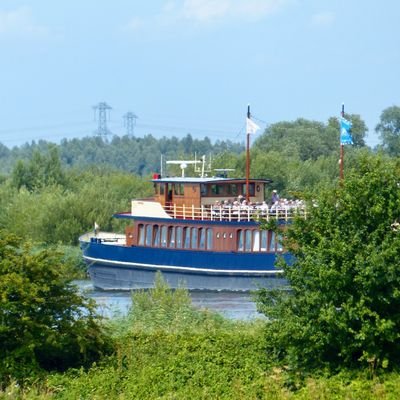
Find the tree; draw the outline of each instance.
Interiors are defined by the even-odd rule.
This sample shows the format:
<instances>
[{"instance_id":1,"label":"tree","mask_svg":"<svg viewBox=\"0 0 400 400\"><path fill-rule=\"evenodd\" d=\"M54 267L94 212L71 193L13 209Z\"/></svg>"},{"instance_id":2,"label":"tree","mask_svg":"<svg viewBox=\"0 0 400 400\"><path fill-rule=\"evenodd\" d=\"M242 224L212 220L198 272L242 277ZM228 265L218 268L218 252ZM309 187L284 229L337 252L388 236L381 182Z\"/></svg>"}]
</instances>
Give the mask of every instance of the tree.
<instances>
[{"instance_id":1,"label":"tree","mask_svg":"<svg viewBox=\"0 0 400 400\"><path fill-rule=\"evenodd\" d=\"M383 110L383 111L380 117L380 122L376 127L376 131L380 136L382 140L382 145L385 150L391 155L397 156L400 155L400 107L396 106L392 106Z\"/></svg>"},{"instance_id":2,"label":"tree","mask_svg":"<svg viewBox=\"0 0 400 400\"><path fill-rule=\"evenodd\" d=\"M372 369L392 366L400 361L400 259L400 193L399 186L400 172L399 163L365 154L359 161L358 168L353 170L339 188L323 191L314 201L314 207L310 207L307 219L297 219L285 234L285 244L293 256L292 265L280 261L291 288L290 292L270 292L263 290L258 293L258 308L269 317L267 340L273 354L286 365L303 368L320 368L324 365L333 368L340 366L355 367L368 364Z\"/></svg>"},{"instance_id":3,"label":"tree","mask_svg":"<svg viewBox=\"0 0 400 400\"><path fill-rule=\"evenodd\" d=\"M48 153L43 154L37 150L33 153L32 158L27 164L21 160L18 160L12 172L12 181L14 186L19 189L23 186L30 191L42 188L49 185L55 185L59 184L61 185L65 183L65 178L63 170L62 171L58 150L55 146L48 148Z\"/></svg>"},{"instance_id":4,"label":"tree","mask_svg":"<svg viewBox=\"0 0 400 400\"><path fill-rule=\"evenodd\" d=\"M27 377L42 370L64 370L68 368L89 365L110 349L110 342L95 310L94 302L80 295L67 276L67 270L62 261L61 255L50 250L34 250L27 244L22 244L19 238L2 231L0 237L0 348L0 385L9 377L18 379Z\"/></svg>"},{"instance_id":5,"label":"tree","mask_svg":"<svg viewBox=\"0 0 400 400\"><path fill-rule=\"evenodd\" d=\"M339 132L338 128L332 129L332 127L319 122L302 119L298 119L293 122L278 122L268 127L263 135L256 140L254 144L260 151L276 151L291 157L292 158L297 158L303 161L311 159L314 160L321 156L330 154L338 149L338 144Z\"/></svg>"}]
</instances>

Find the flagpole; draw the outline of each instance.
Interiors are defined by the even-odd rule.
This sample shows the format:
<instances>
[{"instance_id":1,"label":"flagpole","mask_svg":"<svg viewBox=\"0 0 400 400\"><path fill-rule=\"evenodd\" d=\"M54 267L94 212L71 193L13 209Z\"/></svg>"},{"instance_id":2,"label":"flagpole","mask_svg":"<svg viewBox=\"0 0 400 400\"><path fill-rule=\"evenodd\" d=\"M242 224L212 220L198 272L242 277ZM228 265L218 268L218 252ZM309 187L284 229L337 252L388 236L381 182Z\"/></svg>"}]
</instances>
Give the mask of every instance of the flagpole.
<instances>
[{"instance_id":1,"label":"flagpole","mask_svg":"<svg viewBox=\"0 0 400 400\"><path fill-rule=\"evenodd\" d=\"M340 181L343 182L344 178L344 145L341 140L341 131L340 133L340 173ZM341 117L344 118L344 103L342 103Z\"/></svg>"},{"instance_id":2,"label":"flagpole","mask_svg":"<svg viewBox=\"0 0 400 400\"><path fill-rule=\"evenodd\" d=\"M247 136L246 155L246 200L249 205L249 184L250 166L250 149L249 151L250 145L250 133L248 128L247 130L247 123L246 126ZM251 115L250 112L250 105L248 105L247 116L249 120Z\"/></svg>"}]
</instances>

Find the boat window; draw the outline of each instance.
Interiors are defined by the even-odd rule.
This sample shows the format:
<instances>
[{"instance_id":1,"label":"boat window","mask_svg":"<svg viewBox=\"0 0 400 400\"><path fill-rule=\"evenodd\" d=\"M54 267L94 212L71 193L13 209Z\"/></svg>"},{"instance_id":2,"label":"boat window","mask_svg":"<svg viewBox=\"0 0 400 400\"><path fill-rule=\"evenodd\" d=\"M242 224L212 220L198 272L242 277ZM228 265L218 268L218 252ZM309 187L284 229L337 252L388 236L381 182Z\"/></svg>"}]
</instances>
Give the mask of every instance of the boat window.
<instances>
[{"instance_id":1,"label":"boat window","mask_svg":"<svg viewBox=\"0 0 400 400\"><path fill-rule=\"evenodd\" d=\"M250 230L245 230L245 251L251 251L252 235L252 231Z\"/></svg>"},{"instance_id":2,"label":"boat window","mask_svg":"<svg viewBox=\"0 0 400 400\"><path fill-rule=\"evenodd\" d=\"M204 228L199 228L199 249L205 249L205 233L206 233Z\"/></svg>"},{"instance_id":3,"label":"boat window","mask_svg":"<svg viewBox=\"0 0 400 400\"><path fill-rule=\"evenodd\" d=\"M271 231L270 234L270 240L269 251L275 251L275 236L276 236L275 232Z\"/></svg>"},{"instance_id":4,"label":"boat window","mask_svg":"<svg viewBox=\"0 0 400 400\"><path fill-rule=\"evenodd\" d=\"M190 249L190 228L184 228L185 233L184 238L184 248L186 249Z\"/></svg>"},{"instance_id":5,"label":"boat window","mask_svg":"<svg viewBox=\"0 0 400 400\"><path fill-rule=\"evenodd\" d=\"M260 251L260 232L256 230L254 231L253 232L253 251Z\"/></svg>"},{"instance_id":6,"label":"boat window","mask_svg":"<svg viewBox=\"0 0 400 400\"><path fill-rule=\"evenodd\" d=\"M146 232L145 245L147 246L151 246L152 244L152 238L153 226L151 225L146 225Z\"/></svg>"},{"instance_id":7,"label":"boat window","mask_svg":"<svg viewBox=\"0 0 400 400\"><path fill-rule=\"evenodd\" d=\"M267 241L268 231L264 230L263 230L260 232L261 236L261 251L267 251Z\"/></svg>"},{"instance_id":8,"label":"boat window","mask_svg":"<svg viewBox=\"0 0 400 400\"><path fill-rule=\"evenodd\" d=\"M201 196L206 196L207 194L207 188L206 184L201 184L200 187Z\"/></svg>"},{"instance_id":9,"label":"boat window","mask_svg":"<svg viewBox=\"0 0 400 400\"><path fill-rule=\"evenodd\" d=\"M214 195L218 195L223 193L222 186L223 185L212 184L211 187L211 194Z\"/></svg>"},{"instance_id":10,"label":"boat window","mask_svg":"<svg viewBox=\"0 0 400 400\"><path fill-rule=\"evenodd\" d=\"M165 183L161 183L159 187L160 193L160 195L164 195L165 193Z\"/></svg>"},{"instance_id":11,"label":"boat window","mask_svg":"<svg viewBox=\"0 0 400 400\"><path fill-rule=\"evenodd\" d=\"M167 247L167 228L166 226L162 226L161 229L161 247Z\"/></svg>"},{"instance_id":12,"label":"boat window","mask_svg":"<svg viewBox=\"0 0 400 400\"><path fill-rule=\"evenodd\" d=\"M175 183L174 187L175 189L175 194L178 196L182 196L186 193L184 191L184 187L183 183Z\"/></svg>"},{"instance_id":13,"label":"boat window","mask_svg":"<svg viewBox=\"0 0 400 400\"><path fill-rule=\"evenodd\" d=\"M283 252L281 251L283 251L283 247L282 240L283 239L281 234L278 234L277 243L277 251Z\"/></svg>"},{"instance_id":14,"label":"boat window","mask_svg":"<svg viewBox=\"0 0 400 400\"><path fill-rule=\"evenodd\" d=\"M153 246L155 247L159 247L160 243L160 230L158 225L154 225L153 230Z\"/></svg>"},{"instance_id":15,"label":"boat window","mask_svg":"<svg viewBox=\"0 0 400 400\"><path fill-rule=\"evenodd\" d=\"M179 226L177 227L176 228L176 248L177 248L181 249L183 244L183 228Z\"/></svg>"},{"instance_id":16,"label":"boat window","mask_svg":"<svg viewBox=\"0 0 400 400\"><path fill-rule=\"evenodd\" d=\"M237 234L238 240L238 251L243 251L244 249L244 237L243 239L244 234L243 230L238 230L238 236Z\"/></svg>"},{"instance_id":17,"label":"boat window","mask_svg":"<svg viewBox=\"0 0 400 400\"><path fill-rule=\"evenodd\" d=\"M249 183L249 196L254 196L255 194L255 186L254 181L253 183ZM243 184L242 189L243 196L244 195L246 195L246 184Z\"/></svg>"},{"instance_id":18,"label":"boat window","mask_svg":"<svg viewBox=\"0 0 400 400\"><path fill-rule=\"evenodd\" d=\"M191 230L191 248L196 249L198 246L198 229L194 227Z\"/></svg>"},{"instance_id":19,"label":"boat window","mask_svg":"<svg viewBox=\"0 0 400 400\"><path fill-rule=\"evenodd\" d=\"M209 250L213 249L213 232L211 228L210 228L208 229L207 230L207 249Z\"/></svg>"},{"instance_id":20,"label":"boat window","mask_svg":"<svg viewBox=\"0 0 400 400\"><path fill-rule=\"evenodd\" d=\"M238 189L237 184L229 184L228 189L228 194L229 194L233 196L237 196L238 194Z\"/></svg>"},{"instance_id":21,"label":"boat window","mask_svg":"<svg viewBox=\"0 0 400 400\"><path fill-rule=\"evenodd\" d=\"M144 244L144 225L142 224L141 223L138 227L139 238L138 239L138 244L139 246L143 246Z\"/></svg>"},{"instance_id":22,"label":"boat window","mask_svg":"<svg viewBox=\"0 0 400 400\"><path fill-rule=\"evenodd\" d=\"M173 185L174 189L174 195L184 195L184 186L181 182L181 184L175 184Z\"/></svg>"},{"instance_id":23,"label":"boat window","mask_svg":"<svg viewBox=\"0 0 400 400\"><path fill-rule=\"evenodd\" d=\"M174 248L175 246L175 228L174 226L170 226L168 229L169 247Z\"/></svg>"}]
</instances>

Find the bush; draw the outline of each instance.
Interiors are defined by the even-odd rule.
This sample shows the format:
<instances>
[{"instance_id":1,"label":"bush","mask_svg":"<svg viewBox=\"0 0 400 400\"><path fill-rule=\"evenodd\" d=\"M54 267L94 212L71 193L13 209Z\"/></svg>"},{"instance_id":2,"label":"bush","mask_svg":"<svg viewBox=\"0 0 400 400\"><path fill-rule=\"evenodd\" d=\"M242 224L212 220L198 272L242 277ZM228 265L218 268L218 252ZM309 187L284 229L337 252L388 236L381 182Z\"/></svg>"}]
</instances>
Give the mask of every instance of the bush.
<instances>
[{"instance_id":1,"label":"bush","mask_svg":"<svg viewBox=\"0 0 400 400\"><path fill-rule=\"evenodd\" d=\"M2 383L6 383L9 376L20 380L35 376L43 370L65 370L70 367L87 366L111 349L109 339L95 311L94 302L80 295L67 276L69 271L62 262L63 254L48 250L33 250L29 244L22 244L20 239L3 231L0 235L0 310L0 374Z\"/></svg>"},{"instance_id":2,"label":"bush","mask_svg":"<svg viewBox=\"0 0 400 400\"><path fill-rule=\"evenodd\" d=\"M291 292L271 292L264 290L259 292L259 309L270 317L266 340L271 351L282 364L297 370L328 368L332 370L345 367L352 368L369 367L372 374L378 369L395 368L400 360L400 296L399 292L400 278L399 260L400 256L400 192L399 187L400 173L399 166L394 162L385 161L378 157L366 156L361 159L357 170L347 176L345 182L338 188L322 192L316 200L317 207L311 207L307 219L299 219L287 230L286 245L294 256L294 264L288 265L282 259L281 264L291 287Z\"/></svg>"}]
</instances>

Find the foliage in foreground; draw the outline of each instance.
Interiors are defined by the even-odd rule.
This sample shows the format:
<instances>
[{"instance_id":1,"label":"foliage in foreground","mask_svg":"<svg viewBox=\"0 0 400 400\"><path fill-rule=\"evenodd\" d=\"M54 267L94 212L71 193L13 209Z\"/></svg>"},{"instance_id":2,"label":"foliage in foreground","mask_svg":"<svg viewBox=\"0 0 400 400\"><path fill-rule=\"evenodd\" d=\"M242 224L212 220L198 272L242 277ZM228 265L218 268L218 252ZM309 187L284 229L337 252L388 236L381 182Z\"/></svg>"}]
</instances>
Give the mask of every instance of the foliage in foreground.
<instances>
[{"instance_id":1,"label":"foliage in foreground","mask_svg":"<svg viewBox=\"0 0 400 400\"><path fill-rule=\"evenodd\" d=\"M61 374L48 375L46 379L31 386L22 388L13 381L0 395L0 399L80 399L84 400L101 399L206 399L319 399L395 399L400 387L400 376L393 373L371 379L364 373L351 374L344 372L331 377L318 376L310 377L300 385L295 376L271 364L266 350L264 320L243 323L226 320L213 313L195 309L192 305L187 291L181 289L172 292L159 277L155 290L137 292L133 296L135 303L127 319L113 321L114 328L119 327L115 336L116 349L115 354L92 366L89 370L77 369Z\"/></svg>"},{"instance_id":2,"label":"foliage in foreground","mask_svg":"<svg viewBox=\"0 0 400 400\"><path fill-rule=\"evenodd\" d=\"M80 295L68 276L69 272L62 260L64 255L51 250L34 250L29 244L24 244L20 238L1 231L0 240L0 385L6 383L10 377L19 380L34 378L45 371L58 370L65 370L72 367L88 366L109 349L107 337L95 311L94 303Z\"/></svg>"},{"instance_id":3,"label":"foliage in foreground","mask_svg":"<svg viewBox=\"0 0 400 400\"><path fill-rule=\"evenodd\" d=\"M281 263L291 287L290 293L261 291L258 297L260 310L270 317L266 335L267 348L282 364L297 371L327 367L332 370L347 367L351 368L370 367L372 374L377 369L394 368L400 360L400 266L398 261L400 257L400 172L398 164L382 160L379 156L361 158L358 170L347 176L343 185L336 189L323 192L316 200L317 207L313 209L308 219L298 219L287 233L287 244L296 259L292 265Z\"/></svg>"}]
</instances>

